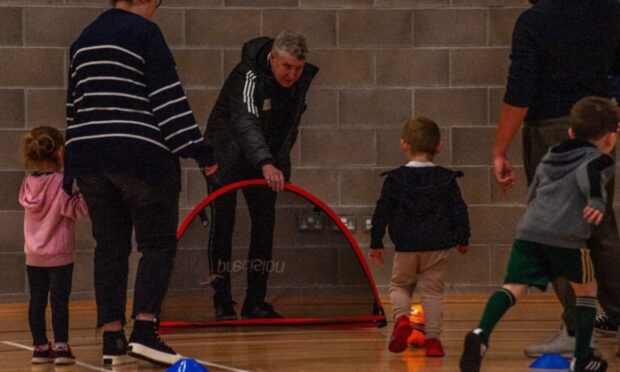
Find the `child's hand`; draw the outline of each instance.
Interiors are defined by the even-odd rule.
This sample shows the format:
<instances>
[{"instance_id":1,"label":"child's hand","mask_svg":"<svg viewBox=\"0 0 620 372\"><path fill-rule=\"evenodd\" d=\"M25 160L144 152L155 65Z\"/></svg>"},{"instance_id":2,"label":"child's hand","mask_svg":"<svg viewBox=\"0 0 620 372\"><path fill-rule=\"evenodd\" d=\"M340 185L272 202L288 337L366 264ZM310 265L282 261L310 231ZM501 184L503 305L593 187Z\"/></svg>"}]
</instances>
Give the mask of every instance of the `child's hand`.
<instances>
[{"instance_id":1,"label":"child's hand","mask_svg":"<svg viewBox=\"0 0 620 372\"><path fill-rule=\"evenodd\" d=\"M583 211L583 216L586 221L590 224L599 225L603 218L604 213L601 211L592 207L586 206Z\"/></svg>"},{"instance_id":2,"label":"child's hand","mask_svg":"<svg viewBox=\"0 0 620 372\"><path fill-rule=\"evenodd\" d=\"M468 253L468 249L469 249L467 245L463 245L457 244L457 251L462 255Z\"/></svg>"},{"instance_id":3,"label":"child's hand","mask_svg":"<svg viewBox=\"0 0 620 372\"><path fill-rule=\"evenodd\" d=\"M368 254L368 256L373 265L378 266L384 263L384 249L376 249L370 248Z\"/></svg>"}]
</instances>

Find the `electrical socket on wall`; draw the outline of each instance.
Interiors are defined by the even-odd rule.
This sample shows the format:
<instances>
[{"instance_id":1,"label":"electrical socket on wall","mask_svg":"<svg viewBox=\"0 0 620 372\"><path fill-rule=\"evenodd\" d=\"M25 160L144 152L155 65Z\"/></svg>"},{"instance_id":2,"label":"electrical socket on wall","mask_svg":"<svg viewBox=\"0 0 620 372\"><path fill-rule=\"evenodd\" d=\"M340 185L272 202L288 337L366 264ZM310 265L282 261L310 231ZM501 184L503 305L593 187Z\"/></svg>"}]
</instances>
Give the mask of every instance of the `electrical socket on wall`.
<instances>
[{"instance_id":1,"label":"electrical socket on wall","mask_svg":"<svg viewBox=\"0 0 620 372\"><path fill-rule=\"evenodd\" d=\"M363 219L363 223L362 230L365 232L369 232L372 228L372 217L370 216L364 216Z\"/></svg>"},{"instance_id":2,"label":"electrical socket on wall","mask_svg":"<svg viewBox=\"0 0 620 372\"><path fill-rule=\"evenodd\" d=\"M351 230L352 232L356 230L356 220L354 216L340 216L340 218L342 222L350 232ZM334 230L335 229L339 228L335 225L334 226Z\"/></svg>"},{"instance_id":3,"label":"electrical socket on wall","mask_svg":"<svg viewBox=\"0 0 620 372\"><path fill-rule=\"evenodd\" d=\"M323 230L323 215L319 213L303 213L298 216L298 229L301 231L319 231Z\"/></svg>"}]
</instances>

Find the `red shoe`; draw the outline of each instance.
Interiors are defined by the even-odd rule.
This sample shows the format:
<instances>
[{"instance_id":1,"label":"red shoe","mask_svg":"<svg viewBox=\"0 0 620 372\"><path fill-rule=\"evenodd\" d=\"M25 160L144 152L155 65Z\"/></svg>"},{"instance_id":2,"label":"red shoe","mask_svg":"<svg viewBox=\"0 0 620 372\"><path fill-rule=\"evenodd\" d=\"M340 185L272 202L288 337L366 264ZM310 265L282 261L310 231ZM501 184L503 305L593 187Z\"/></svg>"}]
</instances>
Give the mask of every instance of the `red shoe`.
<instances>
[{"instance_id":1,"label":"red shoe","mask_svg":"<svg viewBox=\"0 0 620 372\"><path fill-rule=\"evenodd\" d=\"M445 355L441 341L437 338L433 338L429 339L426 339L426 343L425 345L426 351L425 355L429 357L441 357L445 356Z\"/></svg>"},{"instance_id":2,"label":"red shoe","mask_svg":"<svg viewBox=\"0 0 620 372\"><path fill-rule=\"evenodd\" d=\"M406 349L408 344L407 341L409 337L413 331L413 328L410 323L408 316L402 315L397 319L395 324L394 329L391 335L388 348L390 352L398 353L402 352Z\"/></svg>"}]
</instances>

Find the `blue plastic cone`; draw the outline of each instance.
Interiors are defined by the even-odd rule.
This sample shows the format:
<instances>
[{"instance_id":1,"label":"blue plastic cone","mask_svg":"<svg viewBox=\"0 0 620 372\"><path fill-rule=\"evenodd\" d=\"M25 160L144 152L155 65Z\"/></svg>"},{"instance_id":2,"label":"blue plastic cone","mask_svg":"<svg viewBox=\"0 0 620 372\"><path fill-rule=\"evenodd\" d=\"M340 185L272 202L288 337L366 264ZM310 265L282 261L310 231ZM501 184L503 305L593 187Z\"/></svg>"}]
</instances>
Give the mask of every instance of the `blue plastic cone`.
<instances>
[{"instance_id":1,"label":"blue plastic cone","mask_svg":"<svg viewBox=\"0 0 620 372\"><path fill-rule=\"evenodd\" d=\"M546 369L563 370L569 369L570 363L563 357L559 354L555 353L549 353L542 355L529 365L529 368L538 369Z\"/></svg>"},{"instance_id":2,"label":"blue plastic cone","mask_svg":"<svg viewBox=\"0 0 620 372\"><path fill-rule=\"evenodd\" d=\"M178 361L173 365L166 370L168 372L208 372L209 370L195 360L190 358L186 358Z\"/></svg>"}]
</instances>

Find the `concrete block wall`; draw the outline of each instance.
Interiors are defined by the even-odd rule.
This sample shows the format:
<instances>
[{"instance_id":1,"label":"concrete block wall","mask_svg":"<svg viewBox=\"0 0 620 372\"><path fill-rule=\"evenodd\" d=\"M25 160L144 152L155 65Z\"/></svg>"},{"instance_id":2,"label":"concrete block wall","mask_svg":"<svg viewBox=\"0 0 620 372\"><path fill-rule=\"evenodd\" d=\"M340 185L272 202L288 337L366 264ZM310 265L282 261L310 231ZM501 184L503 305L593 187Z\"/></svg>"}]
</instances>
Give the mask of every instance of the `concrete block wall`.
<instances>
[{"instance_id":1,"label":"concrete block wall","mask_svg":"<svg viewBox=\"0 0 620 372\"><path fill-rule=\"evenodd\" d=\"M308 60L322 68L308 96L309 108L303 118L299 139L293 151L293 182L320 197L338 212L357 216L359 225L372 211L382 183L380 173L405 162L398 145L402 123L411 116L424 115L434 118L441 125L444 150L437 160L440 164L465 171L461 184L472 220L472 248L469 255L452 259L448 277L453 291L480 291L496 286L501 280L515 224L523 210L525 183L521 165L520 140L512 148L512 158L518 167L518 185L505 199L492 180L491 152L498 109L507 75L510 38L515 19L528 4L527 0L165 0L156 18L174 52L183 84L202 129L226 75L239 60L241 43L254 36L275 35L284 28L302 32L307 38L311 49ZM23 254L22 211L16 200L23 173L17 151L20 136L34 126L49 125L64 129L64 103L69 45L84 27L109 6L108 0L0 0L0 205L0 262L0 302L22 301L28 297ZM81 222L78 230L79 248L74 281L74 296L91 298L93 243L88 222ZM205 196L205 185L194 162L184 161L181 217ZM389 282L390 265L373 270L379 285L384 288ZM364 250L368 247L368 234L359 229L355 234Z\"/></svg>"}]
</instances>

